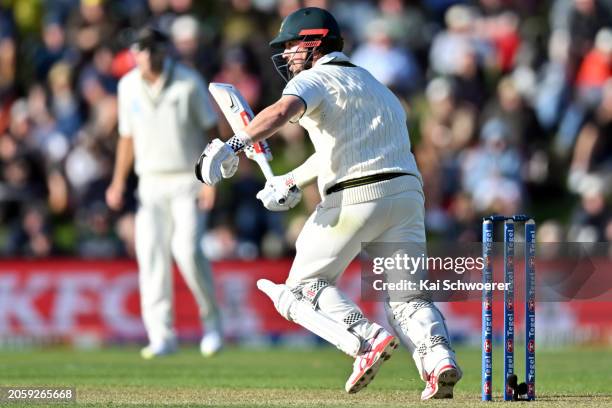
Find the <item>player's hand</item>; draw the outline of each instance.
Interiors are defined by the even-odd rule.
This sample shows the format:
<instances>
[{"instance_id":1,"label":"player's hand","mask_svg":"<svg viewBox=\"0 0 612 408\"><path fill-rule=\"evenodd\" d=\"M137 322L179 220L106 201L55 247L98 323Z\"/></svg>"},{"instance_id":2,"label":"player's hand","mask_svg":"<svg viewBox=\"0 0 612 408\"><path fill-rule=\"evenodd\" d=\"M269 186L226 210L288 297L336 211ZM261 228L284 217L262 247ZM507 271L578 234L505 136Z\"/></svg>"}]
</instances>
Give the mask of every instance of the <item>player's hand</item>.
<instances>
[{"instance_id":1,"label":"player's hand","mask_svg":"<svg viewBox=\"0 0 612 408\"><path fill-rule=\"evenodd\" d=\"M265 208L271 211L286 211L296 206L302 198L302 191L295 185L294 178L290 172L286 175L274 177L267 181L265 187L255 196L260 200L261 200Z\"/></svg>"},{"instance_id":2,"label":"player's hand","mask_svg":"<svg viewBox=\"0 0 612 408\"><path fill-rule=\"evenodd\" d=\"M239 160L233 149L230 146L218 139L216 139L207 145L195 166L195 173L198 180L209 185L213 185L217 183L223 178L228 178L234 175L237 169Z\"/></svg>"},{"instance_id":3,"label":"player's hand","mask_svg":"<svg viewBox=\"0 0 612 408\"><path fill-rule=\"evenodd\" d=\"M214 206L216 195L216 188L205 184L203 184L198 194L198 208L203 211L210 211Z\"/></svg>"},{"instance_id":4,"label":"player's hand","mask_svg":"<svg viewBox=\"0 0 612 408\"><path fill-rule=\"evenodd\" d=\"M122 183L113 182L107 189L105 194L106 202L109 208L113 210L120 210L123 206L123 196L125 187Z\"/></svg>"}]
</instances>

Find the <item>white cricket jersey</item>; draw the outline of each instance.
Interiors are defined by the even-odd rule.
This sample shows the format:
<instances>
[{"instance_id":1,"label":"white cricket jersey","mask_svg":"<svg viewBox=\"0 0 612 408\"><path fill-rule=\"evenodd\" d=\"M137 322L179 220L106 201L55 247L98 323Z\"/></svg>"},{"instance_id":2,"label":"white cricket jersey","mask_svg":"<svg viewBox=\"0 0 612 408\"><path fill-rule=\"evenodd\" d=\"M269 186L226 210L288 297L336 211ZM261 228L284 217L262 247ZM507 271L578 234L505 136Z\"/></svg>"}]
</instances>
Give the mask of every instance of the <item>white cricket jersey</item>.
<instances>
[{"instance_id":1,"label":"white cricket jersey","mask_svg":"<svg viewBox=\"0 0 612 408\"><path fill-rule=\"evenodd\" d=\"M348 57L340 52L333 52L319 59L312 68L303 71L290 80L283 91L283 95L296 95L304 101L306 109L298 123L308 131L318 157L319 170L318 175L318 185L322 198L328 188L339 182L374 174L392 172L403 172L412 174L421 179L411 148L404 109L395 95L363 68L334 64L340 62L348 62Z\"/></svg>"},{"instance_id":2,"label":"white cricket jersey","mask_svg":"<svg viewBox=\"0 0 612 408\"><path fill-rule=\"evenodd\" d=\"M120 79L118 90L119 112L119 132L122 137L132 137L134 142L135 164L135 171L140 176L166 175L180 173L192 173L194 165L206 144L205 131L217 123L217 115L211 103L206 86L201 77L194 71L178 63L166 60L162 77L163 85L157 89L146 82L137 67Z\"/></svg>"}]
</instances>

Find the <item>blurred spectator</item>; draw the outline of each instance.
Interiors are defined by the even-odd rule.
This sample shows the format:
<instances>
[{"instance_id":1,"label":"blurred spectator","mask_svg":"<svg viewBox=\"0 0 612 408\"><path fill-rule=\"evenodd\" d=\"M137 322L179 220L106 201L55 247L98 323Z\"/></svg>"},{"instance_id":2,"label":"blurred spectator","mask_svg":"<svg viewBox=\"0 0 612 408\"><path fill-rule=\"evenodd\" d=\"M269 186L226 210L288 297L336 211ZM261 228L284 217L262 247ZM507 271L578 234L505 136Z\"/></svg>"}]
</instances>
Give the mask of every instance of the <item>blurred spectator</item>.
<instances>
[{"instance_id":1,"label":"blurred spectator","mask_svg":"<svg viewBox=\"0 0 612 408\"><path fill-rule=\"evenodd\" d=\"M569 55L569 37L567 32L562 30L557 30L551 33L548 44L548 59L540 69L539 78L535 99L534 106L540 125L549 131L553 130L557 123L567 99L569 91L569 75L567 67Z\"/></svg>"},{"instance_id":2,"label":"blurred spectator","mask_svg":"<svg viewBox=\"0 0 612 408\"><path fill-rule=\"evenodd\" d=\"M597 32L603 27L612 25L612 19L609 8L604 6L602 0L573 0L573 6L571 9L569 19L569 32L571 41L570 46L570 63L573 64L574 70L578 67L586 53L591 49Z\"/></svg>"},{"instance_id":3,"label":"blurred spectator","mask_svg":"<svg viewBox=\"0 0 612 408\"><path fill-rule=\"evenodd\" d=\"M605 201L603 180L595 176L584 178L581 184L581 198L579 206L574 210L568 234L568 241L573 242L595 242L604 241L606 236L606 230L611 220L611 215L610 210Z\"/></svg>"},{"instance_id":4,"label":"blurred spectator","mask_svg":"<svg viewBox=\"0 0 612 408\"><path fill-rule=\"evenodd\" d=\"M426 221L431 230L441 231L447 228L448 219L445 208L451 198L460 189L460 179L459 154L470 144L476 125L476 118L474 109L470 106L456 101L452 84L448 79L438 78L430 82L426 89L427 105L428 110L424 113L421 123L421 129L422 139L420 144L415 147L415 156L424 181L424 189L426 197Z\"/></svg>"},{"instance_id":5,"label":"blurred spectator","mask_svg":"<svg viewBox=\"0 0 612 408\"><path fill-rule=\"evenodd\" d=\"M8 2L12 10L13 18L18 34L25 37L35 34L39 32L43 6L44 6L43 2L36 0L21 0L17 1Z\"/></svg>"},{"instance_id":6,"label":"blurred spectator","mask_svg":"<svg viewBox=\"0 0 612 408\"><path fill-rule=\"evenodd\" d=\"M389 22L379 18L369 23L367 29L367 42L357 48L351 58L353 63L366 69L379 81L398 93L406 95L418 88L420 84L420 72L414 57L408 51L397 46L389 29Z\"/></svg>"},{"instance_id":7,"label":"blurred spectator","mask_svg":"<svg viewBox=\"0 0 612 408\"><path fill-rule=\"evenodd\" d=\"M568 187L573 191L579 191L584 178L588 173L598 174L606 184L612 183L612 142L610 136L612 133L612 79L609 79L603 88L603 93L601 102L598 107L588 114L585 123L579 134L574 151L568 181Z\"/></svg>"},{"instance_id":8,"label":"blurred spectator","mask_svg":"<svg viewBox=\"0 0 612 408\"><path fill-rule=\"evenodd\" d=\"M2 4L0 7L0 39L6 39L4 38L14 37L16 34L15 26L12 13L10 9L6 5Z\"/></svg>"},{"instance_id":9,"label":"blurred spectator","mask_svg":"<svg viewBox=\"0 0 612 408\"><path fill-rule=\"evenodd\" d=\"M343 30L343 37L354 39L357 43L361 43L367 40L367 27L370 22L379 16L379 11L374 7L373 2L364 0L356 0L348 2L338 2L334 6L332 13L337 18L338 22ZM291 10L283 16L281 13L281 18L295 10Z\"/></svg>"},{"instance_id":10,"label":"blurred spectator","mask_svg":"<svg viewBox=\"0 0 612 408\"><path fill-rule=\"evenodd\" d=\"M21 256L29 258L43 258L52 255L54 251L48 216L44 205L40 203L37 204L29 203L29 205L23 208L23 214L15 219L10 228L8 240L5 250L7 255L16 256Z\"/></svg>"},{"instance_id":11,"label":"blurred spectator","mask_svg":"<svg viewBox=\"0 0 612 408\"><path fill-rule=\"evenodd\" d=\"M555 147L557 154L564 157L568 155L572 146L584 121L586 113L597 105L601 97L601 89L603 84L607 79L612 77L612 29L603 29L598 32L594 47L586 56L580 66L576 79L574 93L574 97L561 120L560 127L555 143Z\"/></svg>"},{"instance_id":12,"label":"blurred spectator","mask_svg":"<svg viewBox=\"0 0 612 408\"><path fill-rule=\"evenodd\" d=\"M7 36L5 37L0 37L0 133L4 132L9 125L10 119L10 112L11 106L17 96L16 82L17 54L16 44L13 38Z\"/></svg>"},{"instance_id":13,"label":"blurred spectator","mask_svg":"<svg viewBox=\"0 0 612 408\"><path fill-rule=\"evenodd\" d=\"M80 257L100 259L105 258L115 258L122 255L121 243L114 233L111 222L110 212L103 201L96 201L88 206L82 207L77 214L77 223L79 224L78 243L78 247L77 252Z\"/></svg>"},{"instance_id":14,"label":"blurred spectator","mask_svg":"<svg viewBox=\"0 0 612 408\"><path fill-rule=\"evenodd\" d=\"M60 21L50 20L43 25L42 39L43 41L35 52L33 62L35 67L36 79L41 80L46 79L50 69L55 63L63 60L67 63L75 63L77 59L75 51L70 48L66 42L66 35L64 27Z\"/></svg>"},{"instance_id":15,"label":"blurred spectator","mask_svg":"<svg viewBox=\"0 0 612 408\"><path fill-rule=\"evenodd\" d=\"M207 43L201 39L199 22L193 15L184 15L175 19L171 27L171 31L173 44L177 52L178 59L184 64L199 71L203 75L207 78L211 77L215 64L214 55L213 51L203 44Z\"/></svg>"},{"instance_id":16,"label":"blurred spectator","mask_svg":"<svg viewBox=\"0 0 612 408\"><path fill-rule=\"evenodd\" d=\"M254 8L250 0L230 0L230 7L226 8L226 17L222 29L223 42L226 47L249 43L256 47L265 44L269 41L265 35L266 19L264 15L258 10ZM280 0L278 4L279 11L282 10L284 5L289 2L285 0ZM294 0L295 6L299 7Z\"/></svg>"},{"instance_id":17,"label":"blurred spectator","mask_svg":"<svg viewBox=\"0 0 612 408\"><path fill-rule=\"evenodd\" d=\"M4 198L24 205L29 202L44 200L46 192L44 162L40 152L35 146L31 138L31 122L28 112L27 102L21 99L13 104L11 111L10 134L2 137L2 154L1 171L4 194Z\"/></svg>"},{"instance_id":18,"label":"blurred spectator","mask_svg":"<svg viewBox=\"0 0 612 408\"><path fill-rule=\"evenodd\" d=\"M553 243L564 242L565 238L565 234L563 226L558 222L549 220L541 223L538 227L536 235L536 242L549 242Z\"/></svg>"},{"instance_id":19,"label":"blurred spectator","mask_svg":"<svg viewBox=\"0 0 612 408\"><path fill-rule=\"evenodd\" d=\"M213 78L213 82L223 82L233 84L241 93L249 105L255 110L260 104L261 88L262 84L259 78L248 69L248 55L241 47L229 48L224 54L222 66L220 71Z\"/></svg>"},{"instance_id":20,"label":"blurred spectator","mask_svg":"<svg viewBox=\"0 0 612 408\"><path fill-rule=\"evenodd\" d=\"M52 113L56 119L56 130L71 140L81 125L81 121L78 102L72 86L72 68L66 63L56 63L49 72L49 76L48 80L51 91L51 97L50 104Z\"/></svg>"},{"instance_id":21,"label":"blurred spectator","mask_svg":"<svg viewBox=\"0 0 612 408\"><path fill-rule=\"evenodd\" d=\"M478 232L479 223L478 214L472 202L470 195L465 192L460 192L453 197L449 207L450 222L445 231L445 238L453 242L466 242L464 243L477 242L479 239L479 230Z\"/></svg>"},{"instance_id":22,"label":"blurred spectator","mask_svg":"<svg viewBox=\"0 0 612 408\"><path fill-rule=\"evenodd\" d=\"M470 104L475 109L481 109L486 100L486 89L481 85L484 81L484 74L482 68L478 63L476 53L471 49L467 49L465 53L458 56L459 60L457 63L457 71L451 75L455 96L458 102L462 102Z\"/></svg>"},{"instance_id":23,"label":"blurred spectator","mask_svg":"<svg viewBox=\"0 0 612 408\"><path fill-rule=\"evenodd\" d=\"M58 119L57 112L62 108L60 105L56 111L49 110L49 102L45 90L42 85L34 84L29 90L27 103L32 127L30 133L34 142L44 155L48 166L55 165L61 162L65 157L70 148L70 140L66 135L58 130L56 124ZM73 92L69 88L68 93Z\"/></svg>"},{"instance_id":24,"label":"blurred spectator","mask_svg":"<svg viewBox=\"0 0 612 408\"><path fill-rule=\"evenodd\" d=\"M482 113L482 119L483 123L493 118L501 120L508 131L508 143L515 147L520 147L525 145L526 143L535 144L543 139L543 135L535 114L532 108L528 106L517 88L516 81L511 77L503 77L499 82L497 88L497 94L495 99L490 100Z\"/></svg>"},{"instance_id":25,"label":"blurred spectator","mask_svg":"<svg viewBox=\"0 0 612 408\"><path fill-rule=\"evenodd\" d=\"M415 53L425 53L433 34L432 24L426 20L423 11L416 2L408 2L400 0L378 0L378 8L384 20L388 22L390 30L394 39L400 47L404 47Z\"/></svg>"},{"instance_id":26,"label":"blurred spectator","mask_svg":"<svg viewBox=\"0 0 612 408\"><path fill-rule=\"evenodd\" d=\"M476 210L482 213L487 212L505 214L514 214L519 210L522 200L522 188L520 180L522 161L520 155L510 142L510 131L504 122L498 119L493 119L485 123L481 131L481 144L471 151L467 151L462 161L463 177L463 186L472 196L472 203Z\"/></svg>"},{"instance_id":27,"label":"blurred spectator","mask_svg":"<svg viewBox=\"0 0 612 408\"><path fill-rule=\"evenodd\" d=\"M193 0L171 0L169 1L171 9L177 14L180 15L190 12L192 8L193 4Z\"/></svg>"},{"instance_id":28,"label":"blurred spectator","mask_svg":"<svg viewBox=\"0 0 612 408\"><path fill-rule=\"evenodd\" d=\"M80 77L78 81L80 85L90 77L95 77L106 93L116 93L118 80L113 74L113 54L111 49L107 44L103 44L95 49L91 62L87 64L82 68Z\"/></svg>"},{"instance_id":29,"label":"blurred spectator","mask_svg":"<svg viewBox=\"0 0 612 408\"><path fill-rule=\"evenodd\" d=\"M516 13L509 11L504 11L499 6L494 13L480 19L480 27L481 35L489 41L495 50L495 64L501 72L506 73L510 71L514 66L517 53L521 44L521 39L519 33L519 19Z\"/></svg>"},{"instance_id":30,"label":"blurred spectator","mask_svg":"<svg viewBox=\"0 0 612 408\"><path fill-rule=\"evenodd\" d=\"M477 36L474 30L477 19L476 12L470 7L463 5L456 5L447 10L445 17L446 30L439 32L434 38L430 51L430 67L436 74L454 74L460 72L463 63L463 55L474 53L479 64L487 65L491 63L492 55L492 49L485 39Z\"/></svg>"},{"instance_id":31,"label":"blurred spectator","mask_svg":"<svg viewBox=\"0 0 612 408\"><path fill-rule=\"evenodd\" d=\"M575 83L578 93L588 100L598 100L601 92L601 88L608 78L612 78L612 28L602 28L597 34L593 48L586 54L578 70ZM589 98L590 93L594 94Z\"/></svg>"},{"instance_id":32,"label":"blurred spectator","mask_svg":"<svg viewBox=\"0 0 612 408\"><path fill-rule=\"evenodd\" d=\"M79 7L75 8L72 12L67 23L69 42L77 47L80 52L89 55L106 40L112 38L113 34L116 30L115 24L117 21L113 18L109 18L107 15L106 5L104 0L80 0Z\"/></svg>"}]
</instances>

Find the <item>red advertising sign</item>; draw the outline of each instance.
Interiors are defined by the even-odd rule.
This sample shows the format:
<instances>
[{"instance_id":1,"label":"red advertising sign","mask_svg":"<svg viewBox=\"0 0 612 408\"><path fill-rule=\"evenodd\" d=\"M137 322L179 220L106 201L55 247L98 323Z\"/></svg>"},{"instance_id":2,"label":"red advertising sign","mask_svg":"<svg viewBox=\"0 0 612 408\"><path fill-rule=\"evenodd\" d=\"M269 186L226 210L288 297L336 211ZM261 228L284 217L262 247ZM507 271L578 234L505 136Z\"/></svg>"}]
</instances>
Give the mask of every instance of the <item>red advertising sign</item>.
<instances>
[{"instance_id":1,"label":"red advertising sign","mask_svg":"<svg viewBox=\"0 0 612 408\"><path fill-rule=\"evenodd\" d=\"M140 315L136 262L130 261L109 261L55 260L40 261L17 260L0 262L0 336L54 336L70 338L74 336L92 335L101 340L128 340L143 339L145 334ZM216 292L220 304L225 333L228 338L240 341L251 341L260 337L303 333L301 328L279 316L270 300L255 287L258 278L266 278L279 283L285 280L290 267L290 261L219 262L213 264ZM564 339L568 342L610 341L612 337L612 322L609 302L538 302L537 328L538 338L546 340L547 332L553 340L559 340L559 329L564 333L580 333L582 338ZM480 338L480 302L440 303L453 337L460 339ZM175 270L175 326L180 337L197 338L202 331L193 297ZM359 264L355 263L349 267L339 284L349 297L358 301L365 314L379 323L386 324L386 318L381 303L359 302L361 287ZM495 329L500 331L503 321L501 311L503 304L496 301L494 310L499 318L493 320ZM520 304L517 310L517 321L520 330L524 305Z\"/></svg>"}]
</instances>

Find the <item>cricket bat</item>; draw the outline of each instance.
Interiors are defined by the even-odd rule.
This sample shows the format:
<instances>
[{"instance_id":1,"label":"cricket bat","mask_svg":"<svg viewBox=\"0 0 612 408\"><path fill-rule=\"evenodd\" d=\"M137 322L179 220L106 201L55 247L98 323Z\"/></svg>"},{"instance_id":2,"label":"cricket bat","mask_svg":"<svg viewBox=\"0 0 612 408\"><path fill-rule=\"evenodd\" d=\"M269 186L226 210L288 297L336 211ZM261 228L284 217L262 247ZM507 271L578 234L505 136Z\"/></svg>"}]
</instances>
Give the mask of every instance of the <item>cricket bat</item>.
<instances>
[{"instance_id":1,"label":"cricket bat","mask_svg":"<svg viewBox=\"0 0 612 408\"><path fill-rule=\"evenodd\" d=\"M254 116L250 107L238 90L232 84L222 83L210 83L209 90L234 132L237 133L245 128ZM246 156L257 163L267 180L274 176L268 162L272 160L271 151L266 141L260 141L245 149Z\"/></svg>"}]
</instances>

